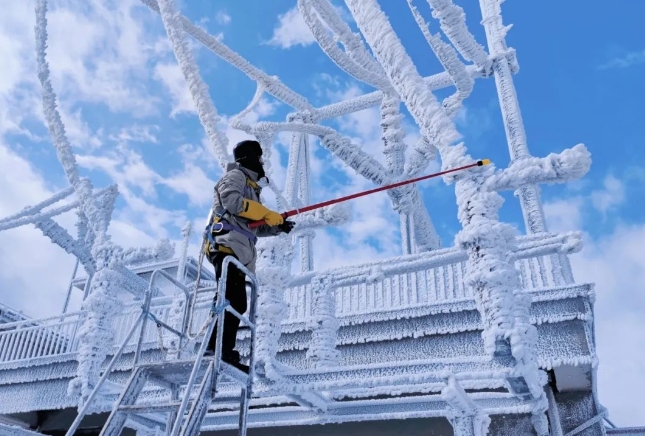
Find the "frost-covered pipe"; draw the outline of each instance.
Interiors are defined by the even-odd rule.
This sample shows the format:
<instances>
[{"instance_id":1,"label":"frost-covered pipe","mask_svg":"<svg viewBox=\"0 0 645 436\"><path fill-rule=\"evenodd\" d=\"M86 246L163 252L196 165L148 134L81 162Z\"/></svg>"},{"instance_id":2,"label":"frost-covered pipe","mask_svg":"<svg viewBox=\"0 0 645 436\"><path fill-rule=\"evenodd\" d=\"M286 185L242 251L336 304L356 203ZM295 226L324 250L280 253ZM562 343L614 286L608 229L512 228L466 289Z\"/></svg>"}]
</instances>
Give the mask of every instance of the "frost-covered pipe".
<instances>
[{"instance_id":1,"label":"frost-covered pipe","mask_svg":"<svg viewBox=\"0 0 645 436\"><path fill-rule=\"evenodd\" d=\"M387 167L391 177L400 177L403 173L405 161L405 151L407 147L403 140L405 136L405 132L402 126L402 121L403 117L399 110L400 100L395 93L388 93L383 98L380 109L381 115L380 128L381 126L381 136L384 147L383 152L385 156Z\"/></svg>"},{"instance_id":2,"label":"frost-covered pipe","mask_svg":"<svg viewBox=\"0 0 645 436\"><path fill-rule=\"evenodd\" d=\"M465 59L475 63L481 68L487 69L489 61L488 56L482 45L476 42L472 34L468 29L466 23L465 14L462 8L456 5L450 0L427 0L433 11L433 16L439 20L441 28L449 39Z\"/></svg>"},{"instance_id":3,"label":"frost-covered pipe","mask_svg":"<svg viewBox=\"0 0 645 436\"><path fill-rule=\"evenodd\" d=\"M511 68L507 56L508 50L505 40L507 28L503 25L499 0L480 0L480 7L482 11L482 20L491 56L494 60L493 69L510 155L513 161L530 157L527 141L516 90L513 81ZM538 186L525 186L519 193L520 204L522 209L527 233L537 233L546 231L547 229Z\"/></svg>"},{"instance_id":4,"label":"frost-covered pipe","mask_svg":"<svg viewBox=\"0 0 645 436\"><path fill-rule=\"evenodd\" d=\"M364 95L348 99L321 107L315 110L312 114L316 121L320 121L338 117L379 105L384 95L382 91L375 91ZM453 86L454 84L448 72L443 72L424 78L424 81L429 90L433 91ZM467 72L474 78L479 78L483 77L481 70L476 66L470 65L466 67Z\"/></svg>"},{"instance_id":5,"label":"frost-covered pipe","mask_svg":"<svg viewBox=\"0 0 645 436\"><path fill-rule=\"evenodd\" d=\"M77 195L82 209L87 216L95 235L102 243L109 241L109 237L106 233L109 220L97 206L92 194L93 189L89 179L80 179L77 163L70 144L66 135L65 128L57 108L56 95L51 84L49 66L46 56L47 38L47 0L37 0L35 9L36 17L35 35L36 39L36 56L39 79L42 87L43 99L43 111L53 143L56 149L58 158L69 181Z\"/></svg>"},{"instance_id":6,"label":"frost-covered pipe","mask_svg":"<svg viewBox=\"0 0 645 436\"><path fill-rule=\"evenodd\" d=\"M515 329L515 307L514 290L519 288L520 282L519 273L510 262L509 256L515 237L512 227L498 222L498 212L503 200L497 193L487 192L481 188L488 177L492 176L492 168L484 168L448 178L456 181L455 187L458 206L458 216L463 228L455 241L468 252L468 284L474 291L484 327L484 342L487 353L493 354L497 352L498 342L511 338L511 351L523 373L532 394L537 398L544 394L538 379L539 372L532 333L525 330ZM459 136L450 120L425 84L376 0L345 0L356 22L396 90L421 129L422 134L438 147L444 167L456 167L472 163L473 159L467 155L464 144L452 145Z\"/></svg>"},{"instance_id":7,"label":"frost-covered pipe","mask_svg":"<svg viewBox=\"0 0 645 436\"><path fill-rule=\"evenodd\" d=\"M292 132L291 142L290 144L285 187L285 197L291 206L298 206L298 197L299 177L301 169L301 164L300 155L303 151L303 147L306 133L296 132ZM297 116L291 116L288 121L292 123L298 122Z\"/></svg>"},{"instance_id":8,"label":"frost-covered pipe","mask_svg":"<svg viewBox=\"0 0 645 436\"><path fill-rule=\"evenodd\" d=\"M17 213L4 218L0 220L0 225L5 223L36 214L46 207L58 202L75 192L73 187L70 187L54 195L48 199L34 206L28 207ZM74 203L76 208L79 203Z\"/></svg>"},{"instance_id":9,"label":"frost-covered pipe","mask_svg":"<svg viewBox=\"0 0 645 436\"><path fill-rule=\"evenodd\" d=\"M238 114L232 117L229 122L230 126L236 129L241 130L251 135L253 129L249 124L244 123L243 118L252 111L254 107L258 104L264 92L264 88L259 81L256 85L256 90L252 99L245 109Z\"/></svg>"},{"instance_id":10,"label":"frost-covered pipe","mask_svg":"<svg viewBox=\"0 0 645 436\"><path fill-rule=\"evenodd\" d=\"M444 42L439 34L432 35L427 24L418 10L413 4L413 0L407 0L413 15L425 38L438 59L450 75L456 88L456 92L444 100L443 104L449 116L453 116L461 107L463 102L472 92L474 85L474 78L470 75L466 69L466 65L461 62L453 46Z\"/></svg>"},{"instance_id":11,"label":"frost-covered pipe","mask_svg":"<svg viewBox=\"0 0 645 436\"><path fill-rule=\"evenodd\" d=\"M194 24L184 16L178 16L179 22L185 31L194 38L223 59L245 74L254 81L262 83L265 88L266 92L270 94L289 105L301 111L312 111L313 108L306 98L287 87L276 76L270 76L250 63L237 53L232 50L216 38ZM159 12L159 8L156 0L140 0L145 4L153 11Z\"/></svg>"},{"instance_id":12,"label":"frost-covered pipe","mask_svg":"<svg viewBox=\"0 0 645 436\"><path fill-rule=\"evenodd\" d=\"M563 183L581 178L589 171L592 162L590 153L583 143L577 145L560 153L551 153L544 158L529 157L519 160L513 161L509 167L498 171L486 181L486 187L490 190L500 191L521 189L527 185L536 185L546 183Z\"/></svg>"},{"instance_id":13,"label":"frost-covered pipe","mask_svg":"<svg viewBox=\"0 0 645 436\"><path fill-rule=\"evenodd\" d=\"M225 168L230 159L228 152L228 139L225 134L218 129L217 125L220 119L210 97L207 85L203 81L191 50L184 35L181 20L181 16L175 7L174 0L157 0L162 20L177 61L187 83L201 122L205 130L215 154L222 168Z\"/></svg>"},{"instance_id":14,"label":"frost-covered pipe","mask_svg":"<svg viewBox=\"0 0 645 436\"><path fill-rule=\"evenodd\" d=\"M331 276L326 274L316 275L312 280L311 285L311 292L313 300L312 307L312 314L308 322L308 326L312 331L309 349L306 353L307 359L316 367L332 367L338 365L340 357L340 352L336 349L337 337L337 332L340 324L336 316L336 305L334 287L333 281Z\"/></svg>"},{"instance_id":15,"label":"frost-covered pipe","mask_svg":"<svg viewBox=\"0 0 645 436\"><path fill-rule=\"evenodd\" d=\"M284 299L284 292L291 280L290 272L294 249L290 236L283 234L272 238L262 238L258 244L257 277L260 288L256 297L256 343L254 347L257 364L264 367L266 377L273 380L280 380L280 375L275 358L278 351L278 343L281 333L282 320L287 316L287 308Z\"/></svg>"},{"instance_id":16,"label":"frost-covered pipe","mask_svg":"<svg viewBox=\"0 0 645 436\"><path fill-rule=\"evenodd\" d=\"M298 193L298 199L301 204L306 205L310 204L310 144L308 135L303 135L302 150L299 156ZM313 239L315 236L313 229L302 233L298 236L300 248L300 257L301 271L314 271L314 266Z\"/></svg>"},{"instance_id":17,"label":"frost-covered pipe","mask_svg":"<svg viewBox=\"0 0 645 436\"><path fill-rule=\"evenodd\" d=\"M490 417L479 408L472 398L470 398L463 388L454 377L450 377L446 385L441 392L441 397L452 407L448 412L448 418L452 425L455 435L460 436L487 436L489 426L491 421Z\"/></svg>"},{"instance_id":18,"label":"frost-covered pipe","mask_svg":"<svg viewBox=\"0 0 645 436\"><path fill-rule=\"evenodd\" d=\"M44 219L35 223L35 227L37 228L54 243L61 247L68 253L72 254L80 261L89 276L95 272L95 264L91 254L82 243L75 241L71 235L61 226L51 219Z\"/></svg>"},{"instance_id":19,"label":"frost-covered pipe","mask_svg":"<svg viewBox=\"0 0 645 436\"><path fill-rule=\"evenodd\" d=\"M385 90L389 90L391 87L384 75L377 74L383 70L379 68L375 71L366 69L357 63L345 52L339 48L335 40L331 36L328 31L313 10L311 0L298 0L298 8L301 15L311 30L319 45L328 57L340 68L361 82L367 83L378 89ZM325 16L330 17L330 13Z\"/></svg>"},{"instance_id":20,"label":"frost-covered pipe","mask_svg":"<svg viewBox=\"0 0 645 436\"><path fill-rule=\"evenodd\" d=\"M327 0L310 0L313 4L317 12L335 34L335 38L343 45L350 58L365 70L377 71L380 75L384 77L384 73L379 63L374 59L365 46L359 34L353 33L350 27L341 17L334 6ZM385 83L386 88L390 88L389 82Z\"/></svg>"}]
</instances>

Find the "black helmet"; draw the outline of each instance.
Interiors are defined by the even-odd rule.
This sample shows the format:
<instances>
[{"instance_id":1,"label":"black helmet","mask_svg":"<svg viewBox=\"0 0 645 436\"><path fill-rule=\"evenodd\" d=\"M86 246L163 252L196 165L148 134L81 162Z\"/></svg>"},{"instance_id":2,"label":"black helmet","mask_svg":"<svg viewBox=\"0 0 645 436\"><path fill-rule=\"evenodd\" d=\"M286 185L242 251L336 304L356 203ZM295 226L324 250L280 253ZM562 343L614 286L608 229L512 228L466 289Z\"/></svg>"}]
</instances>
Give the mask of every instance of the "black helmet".
<instances>
[{"instance_id":1,"label":"black helmet","mask_svg":"<svg viewBox=\"0 0 645 436\"><path fill-rule=\"evenodd\" d=\"M245 140L238 143L234 148L233 152L234 158L236 162L244 163L244 160L253 161L257 161L262 155L262 150L261 146L259 142L254 140Z\"/></svg>"},{"instance_id":2,"label":"black helmet","mask_svg":"<svg viewBox=\"0 0 645 436\"><path fill-rule=\"evenodd\" d=\"M235 161L239 163L242 166L258 174L258 179L265 177L265 172L263 167L262 150L260 143L254 140L245 140L238 143L234 148L233 153Z\"/></svg>"}]
</instances>

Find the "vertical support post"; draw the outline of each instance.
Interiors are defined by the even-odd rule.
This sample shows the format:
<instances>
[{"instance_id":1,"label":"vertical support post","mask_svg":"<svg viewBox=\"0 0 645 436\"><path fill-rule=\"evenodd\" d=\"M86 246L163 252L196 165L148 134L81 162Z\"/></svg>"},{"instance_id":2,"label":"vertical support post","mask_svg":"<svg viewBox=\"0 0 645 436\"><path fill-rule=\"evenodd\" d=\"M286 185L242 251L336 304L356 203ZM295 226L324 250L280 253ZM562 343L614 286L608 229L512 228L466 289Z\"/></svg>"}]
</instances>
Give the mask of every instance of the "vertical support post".
<instances>
[{"instance_id":1,"label":"vertical support post","mask_svg":"<svg viewBox=\"0 0 645 436\"><path fill-rule=\"evenodd\" d=\"M310 347L306 354L307 359L314 363L315 367L332 367L338 364L340 356L340 352L336 349L337 337L337 332L339 325L338 319L336 317L336 303L333 282L333 278L328 274L320 274L313 278L311 284L311 291L313 295L312 317L310 319L312 331L311 342Z\"/></svg>"},{"instance_id":2,"label":"vertical support post","mask_svg":"<svg viewBox=\"0 0 645 436\"><path fill-rule=\"evenodd\" d=\"M69 285L66 298L63 307L62 313L65 314L67 311L69 304L73 287L73 282L76 276L80 261L77 257L75 264L75 265L71 279Z\"/></svg>"},{"instance_id":3,"label":"vertical support post","mask_svg":"<svg viewBox=\"0 0 645 436\"><path fill-rule=\"evenodd\" d=\"M502 23L500 0L480 0L480 5L487 42L490 54L493 59L493 71L504 124L510 155L512 160L527 158L531 156L529 151L518 99L512 76L511 59L514 59L514 53L508 49L505 40L507 30ZM516 194L519 198L524 218L527 233L537 233L546 231L543 208L541 204L539 187L534 185L519 189ZM517 65L513 62L513 70L518 69Z\"/></svg>"},{"instance_id":4,"label":"vertical support post","mask_svg":"<svg viewBox=\"0 0 645 436\"><path fill-rule=\"evenodd\" d=\"M402 254L405 255L414 254L413 233L414 229L412 221L413 221L411 214L407 213L400 213L400 229L402 249Z\"/></svg>"},{"instance_id":5,"label":"vertical support post","mask_svg":"<svg viewBox=\"0 0 645 436\"><path fill-rule=\"evenodd\" d=\"M309 180L310 172L310 163L309 165L310 150L309 135L303 132L300 136L300 144L298 182L298 199L301 205L310 205L310 184ZM312 242L316 232L311 231L305 233L300 237L301 267L301 272L309 272L314 270L313 253L313 246Z\"/></svg>"}]
</instances>

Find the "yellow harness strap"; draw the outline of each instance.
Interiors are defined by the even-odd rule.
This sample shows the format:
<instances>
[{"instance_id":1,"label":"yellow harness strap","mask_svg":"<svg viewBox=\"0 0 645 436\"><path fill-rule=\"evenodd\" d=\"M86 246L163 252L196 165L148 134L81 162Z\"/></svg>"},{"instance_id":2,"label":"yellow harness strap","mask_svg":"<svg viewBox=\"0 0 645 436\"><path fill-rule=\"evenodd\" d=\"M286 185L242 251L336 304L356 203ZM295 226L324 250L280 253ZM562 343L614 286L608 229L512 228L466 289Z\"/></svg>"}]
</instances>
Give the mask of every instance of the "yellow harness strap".
<instances>
[{"instance_id":1,"label":"yellow harness strap","mask_svg":"<svg viewBox=\"0 0 645 436\"><path fill-rule=\"evenodd\" d=\"M222 245L218 245L217 247L217 251L229 254L234 254L234 251L230 248Z\"/></svg>"},{"instance_id":2,"label":"yellow harness strap","mask_svg":"<svg viewBox=\"0 0 645 436\"><path fill-rule=\"evenodd\" d=\"M258 189L259 187L259 185L255 182L249 178L248 177L246 178L247 184L248 186L254 189Z\"/></svg>"}]
</instances>

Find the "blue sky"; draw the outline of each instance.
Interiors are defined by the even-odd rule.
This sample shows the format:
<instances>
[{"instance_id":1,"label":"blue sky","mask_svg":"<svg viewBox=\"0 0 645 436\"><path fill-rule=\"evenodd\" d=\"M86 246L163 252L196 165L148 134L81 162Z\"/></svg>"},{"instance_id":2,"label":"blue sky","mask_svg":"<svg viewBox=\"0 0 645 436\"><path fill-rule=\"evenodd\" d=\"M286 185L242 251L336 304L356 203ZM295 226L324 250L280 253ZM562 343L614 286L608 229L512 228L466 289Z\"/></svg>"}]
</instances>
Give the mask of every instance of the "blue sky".
<instances>
[{"instance_id":1,"label":"blue sky","mask_svg":"<svg viewBox=\"0 0 645 436\"><path fill-rule=\"evenodd\" d=\"M564 186L544 187L543 200L552 231L584 230L587 243L583 252L572 257L577 280L596 282L601 387L601 397L616 422L625 425L642 424L629 391L645 389L644 337L635 336L644 329L645 257L638 241L645 241L645 176L643 74L645 70L645 38L639 18L645 13L645 2L615 0L610 8L598 1L508 1L503 4L505 23L515 25L508 35L508 44L517 50L520 70L515 78L531 154L540 157L584 142L592 154L593 166L584 180ZM71 0L51 1L48 53L54 87L59 96L64 121L84 175L90 176L97 187L119 182L120 195L111 231L115 240L123 245L149 245L163 237L179 240L179 230L187 219L201 226L209 207L213 183L220 174L158 16L136 1L95 0L80 8ZM0 218L40 201L67 185L43 120L35 67L33 3L13 0L0 20L0 136ZM258 67L279 78L318 106L374 90L352 79L329 60L313 41L308 29L294 11L295 1L179 1L180 10ZM57 312L74 261L33 229L25 227L0 234L0 300L37 317ZM355 202L352 222L332 231L319 231L316 240L316 262L319 268L399 254L398 223L385 195ZM456 120L472 156L491 158L500 168L507 165L509 158L493 79L476 81L475 89ZM252 81L206 49L194 43L195 55L218 112L225 120L243 109L256 91ZM328 155L322 147L314 146L314 202L373 187ZM440 72L440 67L403 2L380 1L423 76ZM425 182L422 192L444 245L451 245L458 228L453 189L440 182ZM330 124L382 160L377 108L334 120ZM251 115L251 119L283 120L290 109L268 97ZM272 164L278 184L283 184L289 136L277 137ZM468 25L480 43L485 43L477 1L457 1L466 11ZM501 217L523 230L518 204L509 192ZM410 146L418 135L409 116L405 123ZM222 125L232 144L246 136ZM428 5L417 0L418 7L430 21ZM47 275L52 289L43 289L39 279ZM61 224L73 226L72 215L61 217ZM32 305L26 295L36 296L42 304ZM351 19L341 2L336 1L347 19ZM437 22L431 21L433 33L438 31Z\"/></svg>"}]
</instances>

